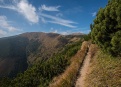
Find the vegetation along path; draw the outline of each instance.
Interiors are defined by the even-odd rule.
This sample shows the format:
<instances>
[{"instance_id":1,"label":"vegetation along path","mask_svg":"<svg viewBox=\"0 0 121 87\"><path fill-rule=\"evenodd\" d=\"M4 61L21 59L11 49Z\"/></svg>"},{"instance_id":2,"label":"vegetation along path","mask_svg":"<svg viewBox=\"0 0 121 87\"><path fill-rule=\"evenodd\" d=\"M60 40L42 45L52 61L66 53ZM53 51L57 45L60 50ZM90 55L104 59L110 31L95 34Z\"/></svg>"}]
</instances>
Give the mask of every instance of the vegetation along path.
<instances>
[{"instance_id":1,"label":"vegetation along path","mask_svg":"<svg viewBox=\"0 0 121 87\"><path fill-rule=\"evenodd\" d=\"M86 76L88 72L90 64L91 58L93 57L94 53L94 48L93 47L94 45L93 44L88 47L89 49L86 56L85 57L83 64L79 72L79 77L78 75L77 80L75 84L75 87L85 87L85 82Z\"/></svg>"}]
</instances>

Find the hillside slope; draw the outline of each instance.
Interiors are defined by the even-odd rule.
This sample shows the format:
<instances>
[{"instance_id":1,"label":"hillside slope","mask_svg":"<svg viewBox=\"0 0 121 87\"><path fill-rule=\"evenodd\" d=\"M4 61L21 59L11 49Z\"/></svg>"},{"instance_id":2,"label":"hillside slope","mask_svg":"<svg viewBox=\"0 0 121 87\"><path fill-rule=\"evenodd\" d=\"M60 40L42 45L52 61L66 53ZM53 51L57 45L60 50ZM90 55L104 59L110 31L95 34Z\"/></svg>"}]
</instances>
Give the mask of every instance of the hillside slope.
<instances>
[{"instance_id":1,"label":"hillside slope","mask_svg":"<svg viewBox=\"0 0 121 87\"><path fill-rule=\"evenodd\" d=\"M111 57L110 55L103 53L99 50L100 51L97 51L95 55L92 59L91 62L88 72L85 82L86 83L84 87L90 87L91 84L91 87L121 87L121 58L119 57Z\"/></svg>"},{"instance_id":2,"label":"hillside slope","mask_svg":"<svg viewBox=\"0 0 121 87\"><path fill-rule=\"evenodd\" d=\"M86 58L85 56L85 60L81 69L80 68L80 73L77 80L75 87L121 87L121 57L112 57L108 54L102 52L99 47L96 47L98 46L93 44L91 45L90 46L88 53ZM89 56L91 57L88 57ZM90 58L92 59L89 59Z\"/></svg>"},{"instance_id":3,"label":"hillside slope","mask_svg":"<svg viewBox=\"0 0 121 87\"><path fill-rule=\"evenodd\" d=\"M82 52L82 49L78 51L76 55L70 60L72 60L70 65L65 69L64 73L63 73L58 76L56 76L50 84L49 87L121 87L121 58L119 57L111 57L110 55L103 53L97 45L93 44L90 45L89 50L87 50L86 46L86 44L85 42L85 48L83 43L82 46L84 47L85 51L83 50ZM88 44L87 45L88 47Z\"/></svg>"},{"instance_id":4,"label":"hillside slope","mask_svg":"<svg viewBox=\"0 0 121 87\"><path fill-rule=\"evenodd\" d=\"M71 60L72 56L74 56L76 54L80 47L83 40L82 38L82 40L72 43L67 44L61 51L54 55L50 58L45 61L41 61L35 64L31 67L30 67L23 73L19 73L16 77L12 79L6 78L0 79L0 83L1 87L39 87L37 86L42 87L48 87L49 83L51 82L53 78L59 75L64 72L65 68L69 66L73 60ZM86 50L85 48L84 50ZM76 61L75 62L76 64Z\"/></svg>"},{"instance_id":5,"label":"hillside slope","mask_svg":"<svg viewBox=\"0 0 121 87\"><path fill-rule=\"evenodd\" d=\"M19 35L10 37L2 38L0 40L0 77L8 76L12 77L17 75L15 74L22 72L26 70L28 66L30 66L39 61L45 60L53 56L53 54L55 54L60 50L67 44L80 39L80 36L73 36L75 35L68 36L64 36L59 34L51 33L34 32L32 33L26 33ZM75 38L77 39L74 39Z\"/></svg>"},{"instance_id":6,"label":"hillside slope","mask_svg":"<svg viewBox=\"0 0 121 87\"><path fill-rule=\"evenodd\" d=\"M86 54L88 50L88 48L89 42L85 41L84 41L81 46L81 50L80 48L79 50L76 54L76 55L71 58L71 62L69 66L67 67L63 73L53 79L54 80L50 83L49 87L73 87L78 74L79 69L80 71L81 65L82 65L85 58Z\"/></svg>"}]
</instances>

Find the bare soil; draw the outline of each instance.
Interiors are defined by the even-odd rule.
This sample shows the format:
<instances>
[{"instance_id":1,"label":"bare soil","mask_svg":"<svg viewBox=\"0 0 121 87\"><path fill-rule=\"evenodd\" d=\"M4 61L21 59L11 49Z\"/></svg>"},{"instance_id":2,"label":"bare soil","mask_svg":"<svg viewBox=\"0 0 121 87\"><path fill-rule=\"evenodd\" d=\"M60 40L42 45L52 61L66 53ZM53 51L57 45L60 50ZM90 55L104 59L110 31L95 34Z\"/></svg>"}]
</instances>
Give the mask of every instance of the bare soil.
<instances>
[{"instance_id":1,"label":"bare soil","mask_svg":"<svg viewBox=\"0 0 121 87\"><path fill-rule=\"evenodd\" d=\"M79 72L79 76L76 82L75 87L84 87L86 75L87 75L90 63L91 58L91 54L90 51L88 51L84 61L83 64L83 65Z\"/></svg>"}]
</instances>

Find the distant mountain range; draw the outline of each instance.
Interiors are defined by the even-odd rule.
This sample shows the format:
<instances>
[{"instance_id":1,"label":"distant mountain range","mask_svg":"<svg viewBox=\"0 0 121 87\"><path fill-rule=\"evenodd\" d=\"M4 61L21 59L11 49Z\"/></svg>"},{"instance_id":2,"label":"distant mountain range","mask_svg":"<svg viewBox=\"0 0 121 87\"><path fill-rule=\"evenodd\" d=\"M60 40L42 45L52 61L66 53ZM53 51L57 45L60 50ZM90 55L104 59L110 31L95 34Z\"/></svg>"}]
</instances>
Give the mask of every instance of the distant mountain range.
<instances>
[{"instance_id":1,"label":"distant mountain range","mask_svg":"<svg viewBox=\"0 0 121 87\"><path fill-rule=\"evenodd\" d=\"M86 35L82 33L71 33L73 34L69 34L72 35Z\"/></svg>"},{"instance_id":2,"label":"distant mountain range","mask_svg":"<svg viewBox=\"0 0 121 87\"><path fill-rule=\"evenodd\" d=\"M39 61L45 60L49 58L53 55L60 51L65 45L80 39L81 36L83 36L83 34L79 34L63 35L58 34L54 33L47 33L37 32L33 32L31 33L26 33L14 36L2 38L0 40L0 77L9 76L9 77L13 77L17 75L17 73L23 72L29 67L33 64Z\"/></svg>"}]
</instances>

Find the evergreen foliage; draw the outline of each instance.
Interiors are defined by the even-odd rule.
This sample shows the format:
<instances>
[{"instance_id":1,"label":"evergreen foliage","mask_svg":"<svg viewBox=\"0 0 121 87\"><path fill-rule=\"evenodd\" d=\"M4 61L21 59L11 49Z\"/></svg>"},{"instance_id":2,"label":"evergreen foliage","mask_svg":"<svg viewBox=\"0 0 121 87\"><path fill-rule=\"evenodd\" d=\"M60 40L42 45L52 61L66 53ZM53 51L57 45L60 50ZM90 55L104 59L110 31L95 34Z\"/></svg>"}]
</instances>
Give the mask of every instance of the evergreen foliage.
<instances>
[{"instance_id":1,"label":"evergreen foliage","mask_svg":"<svg viewBox=\"0 0 121 87\"><path fill-rule=\"evenodd\" d=\"M99 12L97 13L97 17L95 18L94 23L95 24L91 25L91 37L94 43L98 44L102 49L103 51L108 53L112 55L113 56L120 56L121 54L121 38L120 40L121 36L121 0L109 0L108 5L104 8L100 8Z\"/></svg>"},{"instance_id":2,"label":"evergreen foliage","mask_svg":"<svg viewBox=\"0 0 121 87\"><path fill-rule=\"evenodd\" d=\"M28 68L23 74L21 73L18 74L17 77L12 80L8 79L4 79L4 78L0 80L0 86L3 87L46 87L48 86L50 81L51 81L53 77L58 76L60 73L64 72L65 68L70 64L70 59L79 49L81 45L82 40L79 41L74 43L71 43L66 46L65 45L65 49L64 47L63 50L56 54L51 58L47 59L49 60L44 61L40 61L40 62L36 64L31 67Z\"/></svg>"}]
</instances>

